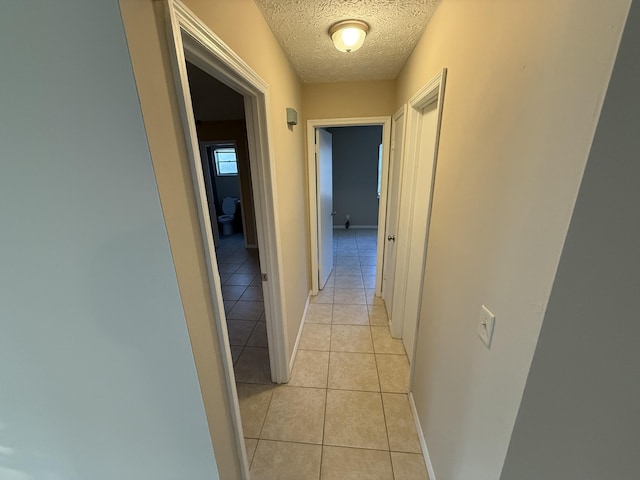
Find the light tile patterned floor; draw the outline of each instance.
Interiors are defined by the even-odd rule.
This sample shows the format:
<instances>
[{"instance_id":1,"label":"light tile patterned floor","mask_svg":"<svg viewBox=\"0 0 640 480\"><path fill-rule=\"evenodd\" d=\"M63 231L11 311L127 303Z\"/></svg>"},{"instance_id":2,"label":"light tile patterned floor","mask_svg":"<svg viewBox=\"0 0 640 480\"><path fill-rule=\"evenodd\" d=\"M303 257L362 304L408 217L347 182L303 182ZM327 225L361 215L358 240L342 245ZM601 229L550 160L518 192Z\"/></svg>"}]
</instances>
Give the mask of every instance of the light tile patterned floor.
<instances>
[{"instance_id":1,"label":"light tile patterned floor","mask_svg":"<svg viewBox=\"0 0 640 480\"><path fill-rule=\"evenodd\" d=\"M244 276L251 258L236 251L226 253L226 268L226 288L235 299L227 298L228 324L233 344L237 385L252 480L270 479L341 479L419 480L428 479L407 396L409 364L401 341L390 337L384 302L374 297L376 230L337 230L334 235L335 269L324 290L312 298L289 385L276 386L269 382L267 343L251 346L253 337L264 339L263 314L256 319L257 305L243 305L244 301L256 303L256 291L246 291L255 280Z\"/></svg>"}]
</instances>

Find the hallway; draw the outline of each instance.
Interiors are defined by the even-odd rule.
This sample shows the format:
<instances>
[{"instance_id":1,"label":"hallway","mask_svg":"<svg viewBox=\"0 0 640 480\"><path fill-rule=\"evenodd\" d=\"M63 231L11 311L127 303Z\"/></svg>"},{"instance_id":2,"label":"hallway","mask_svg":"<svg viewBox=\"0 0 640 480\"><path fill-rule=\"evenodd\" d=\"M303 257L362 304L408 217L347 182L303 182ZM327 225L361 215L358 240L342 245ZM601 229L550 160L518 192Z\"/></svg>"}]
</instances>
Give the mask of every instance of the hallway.
<instances>
[{"instance_id":1,"label":"hallway","mask_svg":"<svg viewBox=\"0 0 640 480\"><path fill-rule=\"evenodd\" d=\"M268 368L268 357L258 358L259 348L246 346L236 365L236 378L248 458L252 480L269 479L340 479L361 478L387 480L428 479L407 395L409 364L401 341L390 338L384 303L374 296L376 239L376 229L336 230L334 234L335 269L323 291L311 301L290 382L286 385L272 385L265 376L264 365ZM240 374L252 363L255 375Z\"/></svg>"}]
</instances>

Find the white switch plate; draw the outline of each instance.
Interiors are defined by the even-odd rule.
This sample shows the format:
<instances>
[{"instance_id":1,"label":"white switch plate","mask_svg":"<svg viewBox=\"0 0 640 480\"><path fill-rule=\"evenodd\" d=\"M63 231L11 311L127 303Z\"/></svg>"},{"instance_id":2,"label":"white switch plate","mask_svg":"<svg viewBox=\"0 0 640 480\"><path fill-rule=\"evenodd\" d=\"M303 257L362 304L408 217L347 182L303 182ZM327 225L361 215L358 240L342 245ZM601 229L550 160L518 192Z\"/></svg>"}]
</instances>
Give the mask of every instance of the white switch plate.
<instances>
[{"instance_id":1,"label":"white switch plate","mask_svg":"<svg viewBox=\"0 0 640 480\"><path fill-rule=\"evenodd\" d=\"M477 333L480 338L487 347L490 348L491 342L494 326L495 320L495 316L488 310L486 306L482 305Z\"/></svg>"}]
</instances>

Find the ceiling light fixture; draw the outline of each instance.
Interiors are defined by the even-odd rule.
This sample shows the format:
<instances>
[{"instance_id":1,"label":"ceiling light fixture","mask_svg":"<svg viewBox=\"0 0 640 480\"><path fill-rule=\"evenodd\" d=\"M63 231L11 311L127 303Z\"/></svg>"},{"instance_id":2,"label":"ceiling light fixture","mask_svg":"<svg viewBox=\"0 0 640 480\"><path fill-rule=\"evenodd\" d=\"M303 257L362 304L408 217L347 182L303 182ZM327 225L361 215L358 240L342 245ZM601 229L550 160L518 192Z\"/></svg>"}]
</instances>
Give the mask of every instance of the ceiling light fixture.
<instances>
[{"instance_id":1,"label":"ceiling light fixture","mask_svg":"<svg viewBox=\"0 0 640 480\"><path fill-rule=\"evenodd\" d=\"M363 21L357 20L345 20L336 23L329 28L329 33L336 48L340 51L350 53L359 49L363 44L366 36L369 30L369 25Z\"/></svg>"}]
</instances>

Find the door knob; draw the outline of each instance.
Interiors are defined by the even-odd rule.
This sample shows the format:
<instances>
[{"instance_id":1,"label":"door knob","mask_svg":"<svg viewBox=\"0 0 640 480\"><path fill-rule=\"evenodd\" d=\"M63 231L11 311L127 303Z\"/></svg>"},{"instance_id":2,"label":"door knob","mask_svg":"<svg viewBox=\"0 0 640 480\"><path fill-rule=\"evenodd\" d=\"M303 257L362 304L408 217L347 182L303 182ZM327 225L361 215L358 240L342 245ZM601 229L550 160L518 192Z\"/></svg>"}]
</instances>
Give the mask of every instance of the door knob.
<instances>
[{"instance_id":1,"label":"door knob","mask_svg":"<svg viewBox=\"0 0 640 480\"><path fill-rule=\"evenodd\" d=\"M395 235L389 235L387 238L388 241L391 241L395 242L396 238Z\"/></svg>"},{"instance_id":2,"label":"door knob","mask_svg":"<svg viewBox=\"0 0 640 480\"><path fill-rule=\"evenodd\" d=\"M331 212L331 216L335 216L337 213L338 212L335 211Z\"/></svg>"}]
</instances>

